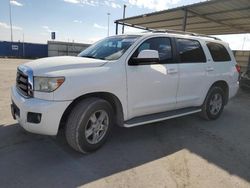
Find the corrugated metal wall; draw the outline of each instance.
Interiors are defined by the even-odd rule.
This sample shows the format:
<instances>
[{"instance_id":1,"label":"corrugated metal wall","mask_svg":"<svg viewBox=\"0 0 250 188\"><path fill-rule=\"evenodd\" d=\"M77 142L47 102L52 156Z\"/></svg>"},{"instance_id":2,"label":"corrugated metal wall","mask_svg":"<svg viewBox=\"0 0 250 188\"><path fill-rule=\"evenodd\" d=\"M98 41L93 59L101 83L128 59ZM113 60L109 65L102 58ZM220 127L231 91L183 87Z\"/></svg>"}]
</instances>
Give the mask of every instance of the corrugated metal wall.
<instances>
[{"instance_id":1,"label":"corrugated metal wall","mask_svg":"<svg viewBox=\"0 0 250 188\"><path fill-rule=\"evenodd\" d=\"M247 70L250 69L250 51L234 51L234 53L237 63L240 65L242 73L243 72Z\"/></svg>"},{"instance_id":2,"label":"corrugated metal wall","mask_svg":"<svg viewBox=\"0 0 250 188\"><path fill-rule=\"evenodd\" d=\"M46 44L38 44L30 43L14 42L0 41L0 57L10 57L29 58L36 58L47 57L48 55L48 45Z\"/></svg>"},{"instance_id":3,"label":"corrugated metal wall","mask_svg":"<svg viewBox=\"0 0 250 188\"><path fill-rule=\"evenodd\" d=\"M58 41L48 41L48 55L49 57L54 56L74 56L78 55L78 54L89 46L89 44L79 43L60 42Z\"/></svg>"},{"instance_id":4,"label":"corrugated metal wall","mask_svg":"<svg viewBox=\"0 0 250 188\"><path fill-rule=\"evenodd\" d=\"M38 58L54 56L60 56L64 55L75 56L88 47L91 44L76 43L72 43L53 41L48 41L48 44L40 44L30 43L14 42L0 41L0 57L7 57L28 58ZM250 51L234 51L234 54L237 62L241 67L242 72L247 71L245 70L250 69Z\"/></svg>"}]
</instances>

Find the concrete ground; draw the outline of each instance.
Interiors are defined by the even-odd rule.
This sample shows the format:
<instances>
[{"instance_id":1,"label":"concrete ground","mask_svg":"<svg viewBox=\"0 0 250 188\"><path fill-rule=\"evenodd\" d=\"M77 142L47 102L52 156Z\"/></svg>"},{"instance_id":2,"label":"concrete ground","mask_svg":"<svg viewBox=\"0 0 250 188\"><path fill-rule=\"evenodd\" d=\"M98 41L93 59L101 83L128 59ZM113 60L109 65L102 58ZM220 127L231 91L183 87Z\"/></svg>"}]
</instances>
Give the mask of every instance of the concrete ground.
<instances>
[{"instance_id":1,"label":"concrete ground","mask_svg":"<svg viewBox=\"0 0 250 188\"><path fill-rule=\"evenodd\" d=\"M241 91L226 107L221 117L215 121L205 121L194 115L143 126L128 129L124 128L115 128L111 137L104 147L94 153L86 155L79 154L68 147L62 134L56 137L41 136L27 133L12 119L9 106L10 102L10 87L15 83L15 74L17 65L28 60L0 59L0 187L47 187L107 187L131 187L136 188L157 187L190 187L195 188L210 187L223 187L227 188L244 187L250 187L250 93Z\"/></svg>"}]
</instances>

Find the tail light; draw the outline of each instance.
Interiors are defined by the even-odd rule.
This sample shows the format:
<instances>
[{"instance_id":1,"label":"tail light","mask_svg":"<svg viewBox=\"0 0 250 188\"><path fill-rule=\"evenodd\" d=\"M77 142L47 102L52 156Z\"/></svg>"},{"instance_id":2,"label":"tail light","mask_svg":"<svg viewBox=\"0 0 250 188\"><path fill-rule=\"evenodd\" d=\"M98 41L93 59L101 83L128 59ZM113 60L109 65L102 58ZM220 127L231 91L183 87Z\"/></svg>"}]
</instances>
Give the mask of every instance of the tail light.
<instances>
[{"instance_id":1,"label":"tail light","mask_svg":"<svg viewBox=\"0 0 250 188\"><path fill-rule=\"evenodd\" d=\"M239 74L241 69L240 67L237 63L235 66L237 71L238 71Z\"/></svg>"}]
</instances>

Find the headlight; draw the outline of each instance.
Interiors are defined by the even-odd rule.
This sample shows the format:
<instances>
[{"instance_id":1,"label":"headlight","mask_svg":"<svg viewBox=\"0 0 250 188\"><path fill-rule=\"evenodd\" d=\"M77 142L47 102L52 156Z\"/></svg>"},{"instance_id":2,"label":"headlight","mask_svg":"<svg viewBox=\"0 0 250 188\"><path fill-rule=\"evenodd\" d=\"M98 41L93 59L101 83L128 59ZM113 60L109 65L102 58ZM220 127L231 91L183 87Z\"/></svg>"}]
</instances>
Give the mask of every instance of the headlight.
<instances>
[{"instance_id":1,"label":"headlight","mask_svg":"<svg viewBox=\"0 0 250 188\"><path fill-rule=\"evenodd\" d=\"M62 85L65 79L64 77L34 77L34 90L37 91L46 92L50 92L54 91Z\"/></svg>"}]
</instances>

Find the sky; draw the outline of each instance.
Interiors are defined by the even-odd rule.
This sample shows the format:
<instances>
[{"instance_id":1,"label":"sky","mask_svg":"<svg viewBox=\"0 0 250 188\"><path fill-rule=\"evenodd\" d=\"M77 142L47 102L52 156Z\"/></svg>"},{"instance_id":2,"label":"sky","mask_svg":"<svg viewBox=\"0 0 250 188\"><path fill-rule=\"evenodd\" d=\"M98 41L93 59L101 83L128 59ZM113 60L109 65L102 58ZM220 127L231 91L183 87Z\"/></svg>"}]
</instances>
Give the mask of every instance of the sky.
<instances>
[{"instance_id":1,"label":"sky","mask_svg":"<svg viewBox=\"0 0 250 188\"><path fill-rule=\"evenodd\" d=\"M20 41L42 43L47 43L47 40L50 40L50 33L55 30L56 34L56 40L60 41L64 41L88 43L92 43L105 37L108 35L108 17L107 13L110 13L110 28L110 35L115 35L115 27L114 20L122 18L123 10L123 5L127 4L126 13L126 17L134 16L152 12L200 2L202 0L102 0L22 0L10 0L12 13L13 37L14 41ZM9 1L9 0L0 0L0 40L10 41ZM231 48L234 50L250 50L250 34L242 34L236 35L217 36L229 43ZM138 32L138 30L129 27L125 27L125 33ZM121 32L121 27L119 27L119 32Z\"/></svg>"}]
</instances>

